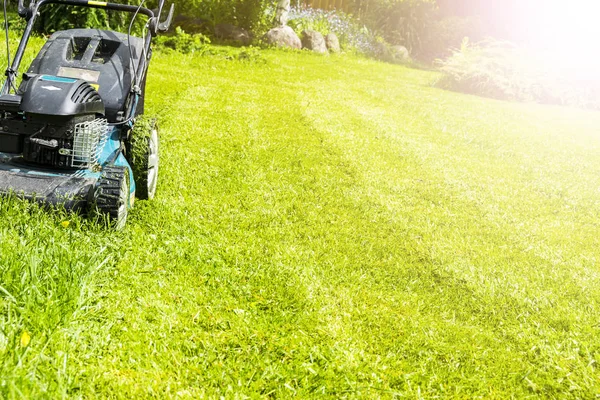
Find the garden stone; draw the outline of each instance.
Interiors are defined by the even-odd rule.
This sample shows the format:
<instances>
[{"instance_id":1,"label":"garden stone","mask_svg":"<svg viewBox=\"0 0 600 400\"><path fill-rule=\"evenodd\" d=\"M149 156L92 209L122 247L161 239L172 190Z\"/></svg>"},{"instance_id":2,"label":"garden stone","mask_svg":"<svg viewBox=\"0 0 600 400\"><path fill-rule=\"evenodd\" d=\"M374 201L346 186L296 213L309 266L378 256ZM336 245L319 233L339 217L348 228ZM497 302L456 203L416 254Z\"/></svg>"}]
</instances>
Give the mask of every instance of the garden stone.
<instances>
[{"instance_id":1,"label":"garden stone","mask_svg":"<svg viewBox=\"0 0 600 400\"><path fill-rule=\"evenodd\" d=\"M302 33L302 47L311 50L315 52L324 54L328 53L326 44L322 34L316 31L312 30L304 30Z\"/></svg>"},{"instance_id":2,"label":"garden stone","mask_svg":"<svg viewBox=\"0 0 600 400\"><path fill-rule=\"evenodd\" d=\"M338 36L333 33L328 33L325 38L326 46L329 51L333 53L339 53L340 51L340 46Z\"/></svg>"},{"instance_id":3,"label":"garden stone","mask_svg":"<svg viewBox=\"0 0 600 400\"><path fill-rule=\"evenodd\" d=\"M393 57L391 51L389 47L390 46L385 43L381 42L376 42L373 47L373 54L376 58L380 60L389 62L393 61Z\"/></svg>"},{"instance_id":4,"label":"garden stone","mask_svg":"<svg viewBox=\"0 0 600 400\"><path fill-rule=\"evenodd\" d=\"M286 47L298 49L302 49L302 44L299 38L292 28L288 26L281 27L277 27L269 30L265 36L266 43L275 45L279 47Z\"/></svg>"},{"instance_id":5,"label":"garden stone","mask_svg":"<svg viewBox=\"0 0 600 400\"><path fill-rule=\"evenodd\" d=\"M221 23L223 24L217 24L214 29L215 36L220 39L231 40L237 43L245 46L250 44L251 40L251 35L248 31L243 28L239 27L229 24Z\"/></svg>"},{"instance_id":6,"label":"garden stone","mask_svg":"<svg viewBox=\"0 0 600 400\"><path fill-rule=\"evenodd\" d=\"M390 48L390 50L392 54L392 56L395 61L404 62L410 62L411 58L409 52L406 47L399 45L395 45Z\"/></svg>"}]
</instances>

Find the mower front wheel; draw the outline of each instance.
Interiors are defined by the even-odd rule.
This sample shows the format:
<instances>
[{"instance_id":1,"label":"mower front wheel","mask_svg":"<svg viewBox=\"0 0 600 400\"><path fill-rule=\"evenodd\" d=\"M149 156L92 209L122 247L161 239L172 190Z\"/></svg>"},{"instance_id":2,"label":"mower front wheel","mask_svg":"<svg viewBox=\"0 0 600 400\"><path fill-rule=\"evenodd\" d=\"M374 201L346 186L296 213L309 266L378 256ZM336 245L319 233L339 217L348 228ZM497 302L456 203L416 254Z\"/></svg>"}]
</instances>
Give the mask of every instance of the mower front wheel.
<instances>
[{"instance_id":1,"label":"mower front wheel","mask_svg":"<svg viewBox=\"0 0 600 400\"><path fill-rule=\"evenodd\" d=\"M102 175L95 189L93 206L94 210L100 218L107 218L109 223L118 230L124 227L127 219L130 193L130 185L129 172L126 167L113 166L111 167L105 167Z\"/></svg>"},{"instance_id":2,"label":"mower front wheel","mask_svg":"<svg viewBox=\"0 0 600 400\"><path fill-rule=\"evenodd\" d=\"M136 186L136 197L142 200L153 199L157 189L159 165L159 142L158 127L155 119L151 119L144 116L136 117L136 122L131 132L127 150L127 158L132 168Z\"/></svg>"}]
</instances>

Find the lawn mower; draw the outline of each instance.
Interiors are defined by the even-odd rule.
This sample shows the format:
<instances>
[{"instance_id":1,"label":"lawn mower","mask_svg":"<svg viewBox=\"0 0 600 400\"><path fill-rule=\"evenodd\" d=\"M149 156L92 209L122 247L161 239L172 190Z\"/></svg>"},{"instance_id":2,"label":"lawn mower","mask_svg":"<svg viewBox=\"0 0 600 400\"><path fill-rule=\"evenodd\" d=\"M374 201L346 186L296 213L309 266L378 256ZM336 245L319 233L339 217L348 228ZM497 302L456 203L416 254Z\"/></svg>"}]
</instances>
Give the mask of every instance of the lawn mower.
<instances>
[{"instance_id":1,"label":"lawn mower","mask_svg":"<svg viewBox=\"0 0 600 400\"><path fill-rule=\"evenodd\" d=\"M160 0L157 11L143 7L144 1L138 6L87 0L33 0L27 7L19 0L18 13L27 23L12 63L9 54L5 81L0 94L0 194L8 194L71 210L98 213L118 228L123 227L135 198L150 199L155 195L158 175L158 132L155 120L143 116L146 75L151 55L151 38L169 29L174 10L173 3L166 18L161 22L164 0ZM98 29L73 29L55 32L45 43L16 88L19 67L40 8L49 4L98 8L133 13L128 34ZM131 36L131 28L138 13L147 17L143 38Z\"/></svg>"}]
</instances>

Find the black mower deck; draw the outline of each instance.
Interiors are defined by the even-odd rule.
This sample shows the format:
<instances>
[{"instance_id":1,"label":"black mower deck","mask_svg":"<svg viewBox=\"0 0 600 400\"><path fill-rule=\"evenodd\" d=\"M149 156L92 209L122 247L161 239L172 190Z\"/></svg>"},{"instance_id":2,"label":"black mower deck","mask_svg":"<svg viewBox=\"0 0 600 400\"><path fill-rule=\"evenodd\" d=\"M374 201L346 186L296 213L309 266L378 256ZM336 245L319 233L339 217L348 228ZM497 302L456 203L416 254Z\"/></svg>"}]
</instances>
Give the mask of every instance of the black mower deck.
<instances>
[{"instance_id":1,"label":"black mower deck","mask_svg":"<svg viewBox=\"0 0 600 400\"><path fill-rule=\"evenodd\" d=\"M34 171L11 163L2 163L0 157L0 194L13 194L18 197L24 198L55 206L63 206L68 210L80 210L85 208L91 199L94 186L98 179L97 177L83 176L76 174L66 174L46 173L38 169Z\"/></svg>"}]
</instances>

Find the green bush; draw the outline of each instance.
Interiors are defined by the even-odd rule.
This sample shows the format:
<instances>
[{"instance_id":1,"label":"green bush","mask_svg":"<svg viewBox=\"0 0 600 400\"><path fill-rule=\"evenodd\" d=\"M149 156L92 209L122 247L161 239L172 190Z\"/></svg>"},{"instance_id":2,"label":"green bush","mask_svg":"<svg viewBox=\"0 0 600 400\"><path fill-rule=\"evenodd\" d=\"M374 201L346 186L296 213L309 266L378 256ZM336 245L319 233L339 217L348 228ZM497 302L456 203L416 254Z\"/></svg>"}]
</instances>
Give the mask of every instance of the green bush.
<instances>
[{"instance_id":1,"label":"green bush","mask_svg":"<svg viewBox=\"0 0 600 400\"><path fill-rule=\"evenodd\" d=\"M45 6L41 9L41 13L36 23L36 31L43 33L51 33L55 31L74 28L99 28L110 29L120 31L127 31L133 14L124 12L109 11L102 9L69 6L52 4ZM146 21L146 17L140 14L136 19L132 31L139 34ZM144 3L144 7L153 8L157 6L157 1L153 1ZM139 1L125 0L118 3L139 5Z\"/></svg>"},{"instance_id":2,"label":"green bush","mask_svg":"<svg viewBox=\"0 0 600 400\"><path fill-rule=\"evenodd\" d=\"M459 47L464 38L468 37L475 41L479 41L483 39L481 21L478 17L466 17L450 16L433 20L429 25L429 29L423 34L420 47L414 55L423 61L432 62L437 59L446 58L452 54L452 49Z\"/></svg>"},{"instance_id":3,"label":"green bush","mask_svg":"<svg viewBox=\"0 0 600 400\"><path fill-rule=\"evenodd\" d=\"M332 25L332 19L342 13L303 7L291 7L289 17L288 25L297 32L301 32L305 30L315 30L325 35L336 30Z\"/></svg>"},{"instance_id":4,"label":"green bush","mask_svg":"<svg viewBox=\"0 0 600 400\"><path fill-rule=\"evenodd\" d=\"M210 43L210 39L202 34L189 34L179 27L175 27L175 35L163 36L157 36L156 41L157 45L175 50L185 54L192 53L203 53L207 50Z\"/></svg>"},{"instance_id":5,"label":"green bush","mask_svg":"<svg viewBox=\"0 0 600 400\"><path fill-rule=\"evenodd\" d=\"M459 46L465 36L480 39L480 23L478 18L447 16L441 12L435 0L355 0L353 8L355 12L355 22L360 21L362 27L367 27L371 37L381 37L388 43L405 46L413 56L421 61L430 62L436 59L448 56L451 48Z\"/></svg>"},{"instance_id":6,"label":"green bush","mask_svg":"<svg viewBox=\"0 0 600 400\"><path fill-rule=\"evenodd\" d=\"M262 34L272 27L275 10L273 4L272 0L192 0L176 4L178 8L177 13L190 17L204 19L212 30L216 24L223 23L229 23L247 29L256 34Z\"/></svg>"},{"instance_id":7,"label":"green bush","mask_svg":"<svg viewBox=\"0 0 600 400\"><path fill-rule=\"evenodd\" d=\"M451 56L443 60L438 60L438 64L444 75L438 82L438 86L466 93L507 100L528 101L551 104L569 105L587 108L600 109L600 85L587 82L578 82L576 78L564 73L558 68L538 57L509 43L490 39L473 44L466 37L460 48L453 51Z\"/></svg>"},{"instance_id":8,"label":"green bush","mask_svg":"<svg viewBox=\"0 0 600 400\"><path fill-rule=\"evenodd\" d=\"M211 30L217 23L230 23L250 30L256 33L261 33L270 28L273 22L275 9L273 0L188 0L180 2L175 2L177 15L184 15L194 19L206 20ZM36 25L36 31L44 33L51 33L58 30L83 27L96 27L124 31L128 28L132 15L128 13L108 11L100 9L59 5L49 5L42 8L40 16ZM138 17L133 31L139 34L146 20L144 16ZM157 8L158 0L152 0L144 3L145 7L152 9ZM118 3L138 5L140 0L122 0ZM167 0L166 8L170 6L171 1Z\"/></svg>"},{"instance_id":9,"label":"green bush","mask_svg":"<svg viewBox=\"0 0 600 400\"><path fill-rule=\"evenodd\" d=\"M20 33L25 29L26 23L25 19L21 18L15 11L13 12L9 12L7 16L8 25L11 33ZM1 29L4 29L3 25Z\"/></svg>"},{"instance_id":10,"label":"green bush","mask_svg":"<svg viewBox=\"0 0 600 400\"><path fill-rule=\"evenodd\" d=\"M375 2L369 9L366 16L366 20L371 27L376 27L388 42L405 46L412 54L417 54L422 50L424 38L432 23L437 17L437 8L434 0L381 0Z\"/></svg>"},{"instance_id":11,"label":"green bush","mask_svg":"<svg viewBox=\"0 0 600 400\"><path fill-rule=\"evenodd\" d=\"M518 68L513 59L513 48L507 43L488 40L479 44L473 44L465 37L460 48L453 51L452 55L444 60L438 60L441 70L445 76L438 82L440 86L468 93L477 94L489 97L522 100L531 100L524 97L523 85L518 85L518 79L524 80L524 76L518 77Z\"/></svg>"}]
</instances>

